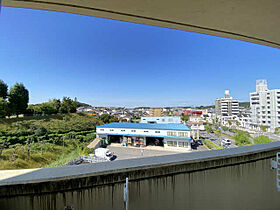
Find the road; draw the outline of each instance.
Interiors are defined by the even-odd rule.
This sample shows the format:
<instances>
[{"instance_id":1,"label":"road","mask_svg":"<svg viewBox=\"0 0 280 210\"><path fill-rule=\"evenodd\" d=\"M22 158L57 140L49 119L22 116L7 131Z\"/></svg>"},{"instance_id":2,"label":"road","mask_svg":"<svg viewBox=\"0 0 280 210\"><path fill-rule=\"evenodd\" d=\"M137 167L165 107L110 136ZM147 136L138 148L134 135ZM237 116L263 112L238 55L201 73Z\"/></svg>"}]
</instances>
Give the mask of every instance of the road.
<instances>
[{"instance_id":1,"label":"road","mask_svg":"<svg viewBox=\"0 0 280 210\"><path fill-rule=\"evenodd\" d=\"M202 135L200 136L206 138L210 140L218 146L221 146L221 142L222 140L227 138L227 139L229 138L222 135L220 137L213 133L209 133L209 134L205 131L200 133ZM234 140L232 139L231 138L232 142L232 144L227 148L233 148L238 147L234 144ZM231 132L227 132L226 134L232 136L235 134Z\"/></svg>"}]
</instances>

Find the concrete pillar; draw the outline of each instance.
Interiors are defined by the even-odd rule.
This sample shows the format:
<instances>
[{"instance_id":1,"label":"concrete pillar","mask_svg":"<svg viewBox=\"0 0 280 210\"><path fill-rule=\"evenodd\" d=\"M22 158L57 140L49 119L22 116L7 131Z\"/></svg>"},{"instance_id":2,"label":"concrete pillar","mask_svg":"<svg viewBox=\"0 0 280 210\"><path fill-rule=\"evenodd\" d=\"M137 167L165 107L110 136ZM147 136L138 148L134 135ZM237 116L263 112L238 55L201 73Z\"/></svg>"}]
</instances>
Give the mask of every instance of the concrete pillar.
<instances>
[{"instance_id":1,"label":"concrete pillar","mask_svg":"<svg viewBox=\"0 0 280 210\"><path fill-rule=\"evenodd\" d=\"M146 147L146 137L144 137L144 144Z\"/></svg>"}]
</instances>

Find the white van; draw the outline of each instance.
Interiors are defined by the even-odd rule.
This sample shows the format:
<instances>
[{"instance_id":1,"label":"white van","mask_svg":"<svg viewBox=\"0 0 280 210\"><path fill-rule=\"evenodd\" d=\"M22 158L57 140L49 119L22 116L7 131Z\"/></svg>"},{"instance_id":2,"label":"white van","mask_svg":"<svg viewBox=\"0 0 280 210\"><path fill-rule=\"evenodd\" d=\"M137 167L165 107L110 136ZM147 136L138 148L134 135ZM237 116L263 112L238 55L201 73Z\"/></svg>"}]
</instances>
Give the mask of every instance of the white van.
<instances>
[{"instance_id":1,"label":"white van","mask_svg":"<svg viewBox=\"0 0 280 210\"><path fill-rule=\"evenodd\" d=\"M109 161L111 161L115 159L114 155L108 150L110 149L104 148L97 148L99 149L95 149L95 155L97 158L101 158L105 159Z\"/></svg>"}]
</instances>

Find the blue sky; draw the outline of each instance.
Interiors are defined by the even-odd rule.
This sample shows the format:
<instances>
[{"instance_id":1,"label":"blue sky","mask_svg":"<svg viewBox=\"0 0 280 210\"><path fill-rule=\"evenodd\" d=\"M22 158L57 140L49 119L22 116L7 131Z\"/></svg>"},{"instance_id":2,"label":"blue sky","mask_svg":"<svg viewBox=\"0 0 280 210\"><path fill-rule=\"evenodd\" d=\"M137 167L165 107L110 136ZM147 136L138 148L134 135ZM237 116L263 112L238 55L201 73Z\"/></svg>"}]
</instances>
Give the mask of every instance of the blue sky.
<instances>
[{"instance_id":1,"label":"blue sky","mask_svg":"<svg viewBox=\"0 0 280 210\"><path fill-rule=\"evenodd\" d=\"M215 98L224 96L224 90L229 89L233 97L242 101L249 101L249 92L255 91L255 79L267 79L270 88L280 88L280 50L246 42L188 32L112 20L56 12L2 7L0 18L0 79L4 80L10 86L17 82L23 82L30 92L30 103L38 103L46 101L51 98L60 98L64 96L77 97L79 101L86 102L96 106L172 106L205 105L214 104Z\"/></svg>"}]
</instances>

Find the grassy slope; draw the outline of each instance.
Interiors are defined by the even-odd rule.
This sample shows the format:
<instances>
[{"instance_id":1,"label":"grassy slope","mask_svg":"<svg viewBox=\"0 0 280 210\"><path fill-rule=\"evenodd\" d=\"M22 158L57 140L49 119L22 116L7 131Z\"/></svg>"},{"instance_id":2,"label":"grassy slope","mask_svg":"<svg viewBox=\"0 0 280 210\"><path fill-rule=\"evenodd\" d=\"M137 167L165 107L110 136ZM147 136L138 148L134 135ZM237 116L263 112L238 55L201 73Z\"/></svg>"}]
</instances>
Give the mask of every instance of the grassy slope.
<instances>
[{"instance_id":1,"label":"grassy slope","mask_svg":"<svg viewBox=\"0 0 280 210\"><path fill-rule=\"evenodd\" d=\"M204 142L206 146L210 149L214 148L218 149L222 149L225 147L221 147L212 142L212 141L208 139L207 138Z\"/></svg>"},{"instance_id":2,"label":"grassy slope","mask_svg":"<svg viewBox=\"0 0 280 210\"><path fill-rule=\"evenodd\" d=\"M73 159L77 158L81 153L81 148L72 146L64 147L57 145L48 145L44 144L43 149L43 155L41 152L40 146L37 142L33 145L38 148L32 148L31 154L31 158L28 160L26 147L22 145L17 150L14 163L12 161L12 157L13 149L4 149L0 158L0 170L5 169L17 169L36 168L57 166L62 165ZM60 121L67 115L56 114L58 115L38 116L33 116L18 118L4 119L0 119L0 126L1 130L14 129L11 125L16 122L21 121L36 120L33 124L37 124L46 126L50 123L54 128L55 124L61 124ZM84 117L79 114L66 114L70 117L75 117L79 116ZM84 116L86 121L89 116ZM75 120L71 123L77 123ZM64 121L63 123L68 126Z\"/></svg>"},{"instance_id":3,"label":"grassy slope","mask_svg":"<svg viewBox=\"0 0 280 210\"><path fill-rule=\"evenodd\" d=\"M47 149L49 150L43 149L42 154L40 150L32 151L31 154L30 159L28 159L27 152L25 147L21 147L17 150L14 163L12 161L12 157L13 149L5 149L0 157L0 170L7 169L25 169L32 168L53 167L63 165L72 160L79 157L82 151L77 147L76 149L72 146L66 147L55 145Z\"/></svg>"},{"instance_id":4,"label":"grassy slope","mask_svg":"<svg viewBox=\"0 0 280 210\"><path fill-rule=\"evenodd\" d=\"M52 161L48 164L43 167L55 167L59 166L64 165L70 161L74 159L77 159L81 154L81 150L78 148L74 149L72 149L72 150L66 153L64 153L57 158L53 159L53 161Z\"/></svg>"},{"instance_id":5,"label":"grassy slope","mask_svg":"<svg viewBox=\"0 0 280 210\"><path fill-rule=\"evenodd\" d=\"M53 114L53 115L37 116L29 116L14 118L4 118L0 119L0 124L10 124L14 122L29 120L33 120L50 119L58 119L62 120L64 115L66 114ZM68 115L70 115L69 113Z\"/></svg>"}]
</instances>

